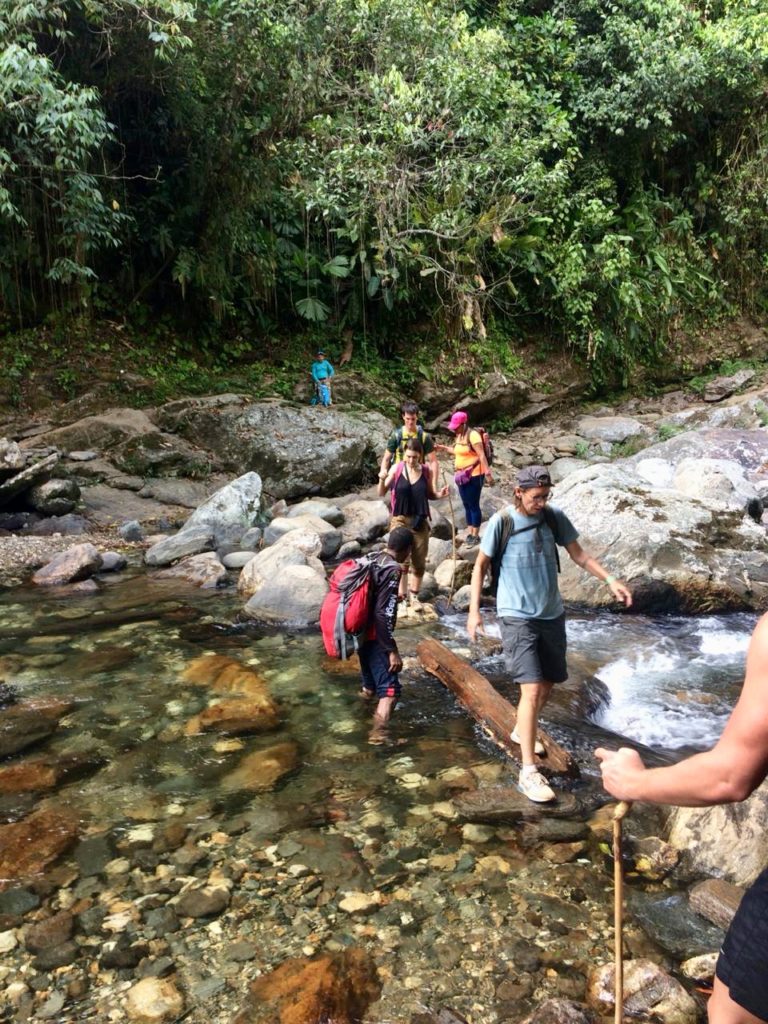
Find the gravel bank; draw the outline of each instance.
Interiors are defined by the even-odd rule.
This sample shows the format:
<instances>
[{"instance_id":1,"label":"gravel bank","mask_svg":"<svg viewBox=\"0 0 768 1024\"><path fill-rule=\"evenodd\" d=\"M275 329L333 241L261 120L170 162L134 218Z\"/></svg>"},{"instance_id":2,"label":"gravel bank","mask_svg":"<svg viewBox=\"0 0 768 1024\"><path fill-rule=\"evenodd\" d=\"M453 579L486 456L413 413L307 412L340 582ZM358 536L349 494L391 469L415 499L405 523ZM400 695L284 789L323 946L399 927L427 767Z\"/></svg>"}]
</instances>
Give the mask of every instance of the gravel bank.
<instances>
[{"instance_id":1,"label":"gravel bank","mask_svg":"<svg viewBox=\"0 0 768 1024\"><path fill-rule=\"evenodd\" d=\"M54 535L49 537L25 536L14 534L0 535L0 586L8 586L17 585L27 579L34 570L47 563L56 555L73 546L84 543L91 543L101 551L112 549L126 550L126 544L115 530L102 530L92 533L68 536Z\"/></svg>"}]
</instances>

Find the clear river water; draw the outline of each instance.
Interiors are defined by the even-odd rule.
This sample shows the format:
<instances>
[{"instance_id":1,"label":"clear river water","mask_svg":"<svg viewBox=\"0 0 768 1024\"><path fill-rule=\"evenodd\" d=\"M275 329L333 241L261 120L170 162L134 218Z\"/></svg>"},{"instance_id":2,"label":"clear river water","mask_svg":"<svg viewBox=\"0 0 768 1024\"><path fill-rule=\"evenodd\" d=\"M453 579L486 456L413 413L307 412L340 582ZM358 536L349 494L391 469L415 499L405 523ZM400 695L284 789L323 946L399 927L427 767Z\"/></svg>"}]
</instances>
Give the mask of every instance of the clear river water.
<instances>
[{"instance_id":1,"label":"clear river water","mask_svg":"<svg viewBox=\"0 0 768 1024\"><path fill-rule=\"evenodd\" d=\"M85 867L77 847L67 855L74 868L62 891L48 896L51 910L105 890L140 907L128 930L133 938L150 937L175 963L191 1021L230 1020L222 1008L237 1007L246 980L269 970L283 959L362 943L385 965L382 998L369 1012L370 1021L404 1020L421 1005L449 1004L478 1024L515 1019L547 994L582 998L588 965L610 958L610 876L603 858L575 828L572 860L529 853L542 841L539 811L518 828L496 828L458 823L446 808L462 773L479 785L514 782L513 766L488 742L443 686L407 661L403 698L386 745L368 745L370 710L357 699L357 678L339 674L324 661L318 634L264 632L237 623L240 603L234 590L210 594L128 573L109 582L97 597L62 597L23 587L0 594L0 674L22 697L55 695L75 702L53 737L27 755L94 755L94 770L48 794L1 795L2 821L14 821L39 802L73 809L83 823L81 839L103 837L110 855ZM574 788L586 798L584 817L601 802L589 751L596 743L626 738L668 757L709 747L718 735L737 695L755 615L672 618L603 614L572 609L568 621L571 666L599 696L588 724L566 709L553 716L552 733L576 752L586 780ZM187 843L205 852L200 864L173 863L182 880L245 864L234 876L237 895L224 915L163 934L149 924L141 903L160 869L146 853L121 872L114 867L140 824L158 830L170 822L183 824ZM278 729L258 736L186 735L185 726L210 700L210 693L183 680L186 666L205 653L226 654L261 675L281 708ZM48 998L58 985L64 994L57 1021L116 1019L130 971L102 966L100 974L78 961L36 986ZM272 785L262 788L241 769L247 756L279 747L293 751ZM461 617L453 615L438 623L401 632L406 655L425 631L462 650ZM384 891L384 905L360 917L345 915L339 905L344 892ZM637 952L668 953L673 943L638 923L632 944ZM692 921L684 952L708 949L718 936ZM85 916L78 934L83 956L107 934ZM39 974L18 947L7 967L31 985ZM280 887L306 879L306 870L323 885L302 895ZM495 679L503 674L499 655L488 655L477 666ZM244 942L253 944L252 955L233 963L226 951ZM63 988L68 970L84 977L83 985ZM520 943L539 952L526 961Z\"/></svg>"}]
</instances>

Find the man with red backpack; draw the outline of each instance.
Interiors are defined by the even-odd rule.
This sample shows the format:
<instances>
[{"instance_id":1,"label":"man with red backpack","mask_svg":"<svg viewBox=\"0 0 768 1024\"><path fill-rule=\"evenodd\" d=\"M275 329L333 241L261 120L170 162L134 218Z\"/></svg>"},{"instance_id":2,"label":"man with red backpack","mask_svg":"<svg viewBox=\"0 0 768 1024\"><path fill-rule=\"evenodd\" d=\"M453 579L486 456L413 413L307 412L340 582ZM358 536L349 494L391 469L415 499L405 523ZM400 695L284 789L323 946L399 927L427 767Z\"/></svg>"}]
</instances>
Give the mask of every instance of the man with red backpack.
<instances>
[{"instance_id":1,"label":"man with red backpack","mask_svg":"<svg viewBox=\"0 0 768 1024\"><path fill-rule=\"evenodd\" d=\"M397 617L398 591L403 566L410 556L413 539L411 531L403 526L390 531L386 549L371 560L369 626L359 652L362 679L361 695L369 699L378 698L374 719L373 738L385 728L401 692L399 674L402 669L402 662L394 636Z\"/></svg>"}]
</instances>

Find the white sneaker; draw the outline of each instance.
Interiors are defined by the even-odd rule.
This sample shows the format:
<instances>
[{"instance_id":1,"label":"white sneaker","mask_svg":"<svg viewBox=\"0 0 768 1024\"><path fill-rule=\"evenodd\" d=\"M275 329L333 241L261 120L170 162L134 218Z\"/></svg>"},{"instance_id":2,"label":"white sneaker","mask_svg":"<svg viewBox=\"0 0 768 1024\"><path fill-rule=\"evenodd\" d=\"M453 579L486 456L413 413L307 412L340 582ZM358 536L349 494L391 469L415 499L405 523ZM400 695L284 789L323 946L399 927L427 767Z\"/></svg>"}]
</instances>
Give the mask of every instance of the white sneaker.
<instances>
[{"instance_id":1,"label":"white sneaker","mask_svg":"<svg viewBox=\"0 0 768 1024\"><path fill-rule=\"evenodd\" d=\"M556 797L555 793L549 785L544 777L540 772L520 773L518 785L519 790L530 800L537 803L545 803L553 801Z\"/></svg>"},{"instance_id":2,"label":"white sneaker","mask_svg":"<svg viewBox=\"0 0 768 1024\"><path fill-rule=\"evenodd\" d=\"M536 737L534 744L534 751L536 755L543 755L545 752L545 748L542 742ZM520 741L516 727L512 732L510 737L513 742L519 745Z\"/></svg>"}]
</instances>

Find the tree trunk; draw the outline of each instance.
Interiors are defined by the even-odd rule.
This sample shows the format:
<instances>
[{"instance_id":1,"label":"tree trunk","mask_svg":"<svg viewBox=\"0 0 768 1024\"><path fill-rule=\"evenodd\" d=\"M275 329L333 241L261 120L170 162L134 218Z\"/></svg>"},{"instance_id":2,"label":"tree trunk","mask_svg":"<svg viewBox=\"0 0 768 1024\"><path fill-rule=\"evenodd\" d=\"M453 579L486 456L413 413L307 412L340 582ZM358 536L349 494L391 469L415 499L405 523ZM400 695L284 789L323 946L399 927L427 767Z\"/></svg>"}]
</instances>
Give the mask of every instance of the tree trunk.
<instances>
[{"instance_id":1,"label":"tree trunk","mask_svg":"<svg viewBox=\"0 0 768 1024\"><path fill-rule=\"evenodd\" d=\"M509 755L520 757L520 747L511 741L510 735L516 724L516 710L495 689L484 676L471 667L467 662L438 641L430 638L424 640L418 645L417 653L422 666L447 686L465 708L479 723L492 740ZM536 757L537 764L555 773L575 777L579 777L579 770L571 755L544 732L539 729L538 736L545 748L545 754Z\"/></svg>"}]
</instances>

